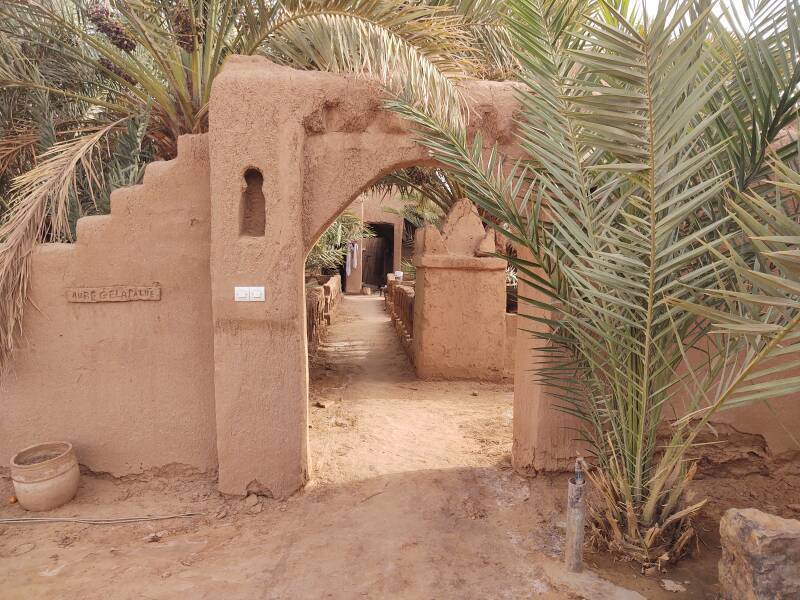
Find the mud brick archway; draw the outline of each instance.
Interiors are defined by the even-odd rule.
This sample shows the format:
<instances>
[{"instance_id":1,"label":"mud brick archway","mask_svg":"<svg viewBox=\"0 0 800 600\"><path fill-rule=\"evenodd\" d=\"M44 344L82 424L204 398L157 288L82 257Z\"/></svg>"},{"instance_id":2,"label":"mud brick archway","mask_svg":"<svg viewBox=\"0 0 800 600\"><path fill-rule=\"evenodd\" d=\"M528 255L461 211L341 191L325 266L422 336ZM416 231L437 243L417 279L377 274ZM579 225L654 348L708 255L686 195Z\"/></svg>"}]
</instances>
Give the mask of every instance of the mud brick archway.
<instances>
[{"instance_id":1,"label":"mud brick archway","mask_svg":"<svg viewBox=\"0 0 800 600\"><path fill-rule=\"evenodd\" d=\"M281 68L259 58L234 57L215 81L210 110L211 268L214 333L216 422L220 489L225 492L262 491L284 496L306 483L308 466L307 445L308 377L305 338L303 265L306 254L320 234L362 191L385 174L402 167L430 163L430 158L413 140L412 132L399 118L384 109L381 90L362 79ZM470 108L472 130L480 129L487 145L499 143L507 153L514 154L514 90L509 84L476 82L464 89ZM244 175L251 168L262 173L266 223L264 237L243 234L241 228ZM233 292L235 285L266 285L266 303L236 303Z\"/></svg>"}]
</instances>

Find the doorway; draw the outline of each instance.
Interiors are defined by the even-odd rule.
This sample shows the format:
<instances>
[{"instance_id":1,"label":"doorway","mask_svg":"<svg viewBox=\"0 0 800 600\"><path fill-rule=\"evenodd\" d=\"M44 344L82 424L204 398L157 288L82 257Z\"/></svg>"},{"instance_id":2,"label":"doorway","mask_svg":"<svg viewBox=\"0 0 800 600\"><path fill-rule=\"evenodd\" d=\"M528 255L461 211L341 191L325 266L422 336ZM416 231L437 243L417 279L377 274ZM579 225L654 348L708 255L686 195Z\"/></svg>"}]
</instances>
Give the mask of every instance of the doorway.
<instances>
[{"instance_id":1,"label":"doorway","mask_svg":"<svg viewBox=\"0 0 800 600\"><path fill-rule=\"evenodd\" d=\"M394 228L392 224L386 223L370 223L371 230L375 233L375 237L363 239L363 268L362 281L364 285L379 288L386 284L386 274L394 271Z\"/></svg>"}]
</instances>

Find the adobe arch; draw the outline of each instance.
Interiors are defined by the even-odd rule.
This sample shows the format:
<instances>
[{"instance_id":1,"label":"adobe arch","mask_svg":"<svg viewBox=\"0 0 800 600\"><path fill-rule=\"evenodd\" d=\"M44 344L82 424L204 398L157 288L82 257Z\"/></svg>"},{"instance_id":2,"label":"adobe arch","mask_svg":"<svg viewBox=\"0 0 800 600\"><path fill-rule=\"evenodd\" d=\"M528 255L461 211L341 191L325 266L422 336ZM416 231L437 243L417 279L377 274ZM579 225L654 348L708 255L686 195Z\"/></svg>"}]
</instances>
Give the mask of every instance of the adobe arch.
<instances>
[{"instance_id":1,"label":"adobe arch","mask_svg":"<svg viewBox=\"0 0 800 600\"><path fill-rule=\"evenodd\" d=\"M210 109L211 261L214 331L216 416L220 490L224 492L264 491L282 497L300 488L308 478L307 433L308 377L305 338L303 265L306 254L327 226L363 191L386 174L403 167L433 163L425 150L416 144L409 125L383 107L385 96L376 85L357 77L294 70L275 65L260 57L232 57L214 84ZM506 154L515 155L514 114L518 106L511 83L469 82L463 91L469 105L470 129L480 131L487 146L498 143ZM263 238L241 237L236 221L242 176L247 168L258 168L263 175L266 210L266 234ZM233 286L266 284L266 303L234 303ZM526 467L534 456L530 454L520 462ZM517 428L517 434L531 428L529 423ZM514 446L523 450L531 445L525 441Z\"/></svg>"}]
</instances>

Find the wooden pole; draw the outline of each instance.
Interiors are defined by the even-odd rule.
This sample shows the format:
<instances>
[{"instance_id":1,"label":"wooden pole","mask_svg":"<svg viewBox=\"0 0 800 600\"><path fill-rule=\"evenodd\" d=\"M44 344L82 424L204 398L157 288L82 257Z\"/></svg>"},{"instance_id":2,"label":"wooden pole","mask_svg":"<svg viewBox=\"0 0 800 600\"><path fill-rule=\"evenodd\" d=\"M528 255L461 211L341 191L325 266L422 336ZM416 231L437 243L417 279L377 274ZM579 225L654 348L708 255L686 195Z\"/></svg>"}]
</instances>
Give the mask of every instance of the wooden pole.
<instances>
[{"instance_id":1,"label":"wooden pole","mask_svg":"<svg viewBox=\"0 0 800 600\"><path fill-rule=\"evenodd\" d=\"M585 501L584 496L585 482L583 478L580 462L576 460L576 476L570 479L568 486L567 512L566 521L565 563L568 571L573 572L582 571L585 516Z\"/></svg>"}]
</instances>

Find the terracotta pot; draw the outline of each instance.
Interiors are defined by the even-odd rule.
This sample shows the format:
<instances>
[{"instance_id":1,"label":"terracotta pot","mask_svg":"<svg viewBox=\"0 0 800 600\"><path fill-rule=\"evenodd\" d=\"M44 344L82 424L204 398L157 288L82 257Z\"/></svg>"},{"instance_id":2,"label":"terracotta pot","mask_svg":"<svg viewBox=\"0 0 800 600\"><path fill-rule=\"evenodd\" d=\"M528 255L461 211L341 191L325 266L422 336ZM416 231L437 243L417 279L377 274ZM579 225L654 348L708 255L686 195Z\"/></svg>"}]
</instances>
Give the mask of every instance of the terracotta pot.
<instances>
[{"instance_id":1,"label":"terracotta pot","mask_svg":"<svg viewBox=\"0 0 800 600\"><path fill-rule=\"evenodd\" d=\"M31 446L20 451L11 460L11 474L17 499L20 505L28 511L46 511L62 505L71 500L76 494L80 477L78 462L72 444L65 442L50 442Z\"/></svg>"}]
</instances>

